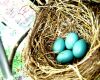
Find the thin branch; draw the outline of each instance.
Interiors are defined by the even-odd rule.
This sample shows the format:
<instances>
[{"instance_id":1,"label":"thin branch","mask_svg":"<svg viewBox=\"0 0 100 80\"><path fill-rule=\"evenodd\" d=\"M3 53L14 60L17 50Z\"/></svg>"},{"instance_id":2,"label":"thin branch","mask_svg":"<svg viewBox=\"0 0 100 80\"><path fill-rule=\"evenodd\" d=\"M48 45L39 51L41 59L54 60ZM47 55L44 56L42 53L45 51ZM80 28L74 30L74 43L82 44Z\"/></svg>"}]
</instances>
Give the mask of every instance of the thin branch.
<instances>
[{"instance_id":1,"label":"thin branch","mask_svg":"<svg viewBox=\"0 0 100 80\"><path fill-rule=\"evenodd\" d=\"M31 30L29 29L28 29L17 42L14 47L11 53L11 55L9 59L9 65L12 71L13 60L16 53L16 51L20 44L28 34L28 32Z\"/></svg>"}]
</instances>

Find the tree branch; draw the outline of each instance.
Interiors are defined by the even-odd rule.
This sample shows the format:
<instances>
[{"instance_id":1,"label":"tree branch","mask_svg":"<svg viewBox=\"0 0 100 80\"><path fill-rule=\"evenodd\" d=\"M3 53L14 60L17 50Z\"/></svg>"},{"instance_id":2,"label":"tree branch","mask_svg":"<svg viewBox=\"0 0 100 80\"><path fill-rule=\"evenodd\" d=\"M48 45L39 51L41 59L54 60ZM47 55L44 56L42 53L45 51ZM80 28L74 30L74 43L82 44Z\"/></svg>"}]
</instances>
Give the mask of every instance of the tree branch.
<instances>
[{"instance_id":1,"label":"tree branch","mask_svg":"<svg viewBox=\"0 0 100 80\"><path fill-rule=\"evenodd\" d=\"M16 51L20 44L28 34L28 31L29 33L30 29L28 29L17 42L14 47L11 53L9 60L9 65L11 70L12 70L13 60L16 53Z\"/></svg>"}]
</instances>

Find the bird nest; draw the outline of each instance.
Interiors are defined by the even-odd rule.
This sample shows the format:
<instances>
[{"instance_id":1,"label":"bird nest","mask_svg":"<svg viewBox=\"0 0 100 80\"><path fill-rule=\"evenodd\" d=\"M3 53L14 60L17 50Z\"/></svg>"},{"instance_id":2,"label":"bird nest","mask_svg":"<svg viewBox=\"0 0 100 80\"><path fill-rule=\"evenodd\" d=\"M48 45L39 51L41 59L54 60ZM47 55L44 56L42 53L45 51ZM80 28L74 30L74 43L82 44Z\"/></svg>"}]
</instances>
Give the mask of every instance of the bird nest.
<instances>
[{"instance_id":1,"label":"bird nest","mask_svg":"<svg viewBox=\"0 0 100 80\"><path fill-rule=\"evenodd\" d=\"M95 9L88 5L84 4L81 2L69 2L65 0L61 1L62 0L56 1L54 1L50 0L53 2L51 2L47 5L42 7L37 16L35 23L33 27L30 31L28 35L28 41L26 42L27 44L24 49L23 52L23 58L25 65L25 70L29 77L30 76L31 76L33 80L94 80L100 73L100 18L99 13L100 15L100 10L97 8L95 8ZM89 49L86 55L83 59L79 60L77 60L75 59L72 64L68 64L62 65L57 63L55 57L56 57L52 50L52 45L55 39L60 36L61 37L65 38L66 34L70 32L74 32L78 33L79 37L83 38L84 39L88 42Z\"/></svg>"}]
</instances>

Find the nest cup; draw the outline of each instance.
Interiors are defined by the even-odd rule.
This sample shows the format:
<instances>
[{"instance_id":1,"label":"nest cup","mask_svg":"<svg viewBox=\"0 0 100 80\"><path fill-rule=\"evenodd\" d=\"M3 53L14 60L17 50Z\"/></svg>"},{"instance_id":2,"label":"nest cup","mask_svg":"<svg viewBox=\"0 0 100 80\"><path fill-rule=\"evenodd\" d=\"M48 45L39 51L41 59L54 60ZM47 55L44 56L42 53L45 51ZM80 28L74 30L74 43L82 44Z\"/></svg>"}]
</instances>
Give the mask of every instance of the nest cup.
<instances>
[{"instance_id":1,"label":"nest cup","mask_svg":"<svg viewBox=\"0 0 100 80\"><path fill-rule=\"evenodd\" d=\"M23 52L23 58L25 65L25 70L29 77L30 76L31 76L33 80L93 80L100 75L100 19L99 21L100 15L99 17L100 10L96 9L95 8L96 14L93 10L92 7L90 7L80 2L71 3L66 1L57 1L51 2L46 6L42 7L38 14L37 13L37 18L33 27L29 33L28 36L28 41L26 42L27 44L24 49ZM52 47L52 45L55 39L60 36L61 37L65 38L66 34L70 32L74 32L78 33L79 37L84 39L88 42L89 48L89 49L85 57L81 60L76 60L71 64L62 65L57 63L55 58L56 56L57 55L53 54Z\"/></svg>"}]
</instances>

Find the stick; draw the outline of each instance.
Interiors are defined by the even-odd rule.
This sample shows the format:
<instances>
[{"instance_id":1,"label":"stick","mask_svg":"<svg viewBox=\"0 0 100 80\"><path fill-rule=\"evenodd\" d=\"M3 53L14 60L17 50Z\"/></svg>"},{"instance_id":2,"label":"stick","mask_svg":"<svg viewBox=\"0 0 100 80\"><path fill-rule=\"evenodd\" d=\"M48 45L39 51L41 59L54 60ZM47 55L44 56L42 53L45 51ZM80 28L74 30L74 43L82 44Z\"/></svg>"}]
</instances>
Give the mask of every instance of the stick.
<instances>
[{"instance_id":1,"label":"stick","mask_svg":"<svg viewBox=\"0 0 100 80\"><path fill-rule=\"evenodd\" d=\"M16 53L16 51L18 47L20 44L28 34L28 32L31 30L29 29L28 29L17 42L14 47L11 53L11 55L9 61L9 65L12 71L12 66L14 57Z\"/></svg>"}]
</instances>

